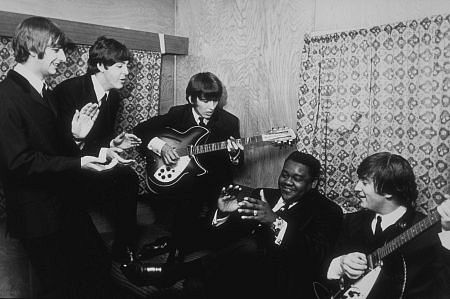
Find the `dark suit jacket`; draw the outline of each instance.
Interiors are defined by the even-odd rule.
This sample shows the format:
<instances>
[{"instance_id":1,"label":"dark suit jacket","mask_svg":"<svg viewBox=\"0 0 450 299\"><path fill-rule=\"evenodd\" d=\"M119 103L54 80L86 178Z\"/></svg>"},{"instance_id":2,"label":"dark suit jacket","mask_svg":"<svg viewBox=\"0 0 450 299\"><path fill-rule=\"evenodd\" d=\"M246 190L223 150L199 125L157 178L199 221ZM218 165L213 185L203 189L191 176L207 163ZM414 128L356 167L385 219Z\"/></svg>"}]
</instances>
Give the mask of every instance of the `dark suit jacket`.
<instances>
[{"instance_id":1,"label":"dark suit jacket","mask_svg":"<svg viewBox=\"0 0 450 299\"><path fill-rule=\"evenodd\" d=\"M272 260L275 265L275 272L267 274L277 276L273 279L278 281L278 287L277 292L280 298L313 298L312 282L319 279L320 269L326 258L334 247L342 222L342 210L338 205L329 200L314 188L302 198L299 203L279 214L288 224L284 237L280 246L274 244L274 234L268 226L263 225L255 228L255 223L240 220L237 214L233 214L228 222L218 227L222 234L236 235L239 231L243 234L252 233L256 235L261 245L267 251L267 258ZM280 190L264 188L264 193L266 200L273 209L281 196ZM259 198L260 188L251 193L253 198Z\"/></svg>"},{"instance_id":2,"label":"dark suit jacket","mask_svg":"<svg viewBox=\"0 0 450 299\"><path fill-rule=\"evenodd\" d=\"M93 83L90 75L83 75L83 76L72 78L62 82L54 89L54 93L59 114L58 121L60 129L68 142L72 144L75 153L78 149L72 140L71 127L71 121L76 109L80 110L84 106L88 103L98 103L95 93ZM101 147L109 147L109 143L115 136L114 125L121 98L117 90L110 90L106 104L100 108L100 112L94 125L85 140L85 144L81 152L82 155L92 155L97 156Z\"/></svg>"},{"instance_id":3,"label":"dark suit jacket","mask_svg":"<svg viewBox=\"0 0 450 299\"><path fill-rule=\"evenodd\" d=\"M393 266L400 261L399 257L402 255L406 263L406 286L404 298L450 298L450 294L442 292L448 292L449 288L448 284L450 280L448 278L450 262L450 250L443 249L437 234L441 230L439 222L429 229L410 241L400 248L384 261L383 271L388 274L395 275L403 272ZM404 216L393 225L386 229L381 236L381 239L376 240L371 229L371 223L375 215L372 211L364 210L354 213L346 215L344 221L343 228L334 251L332 258L345 254L357 251L368 254L380 247L387 241L392 239L397 236L417 222L426 216L409 208ZM370 294L370 298L389 298L386 288L379 284L382 277L380 276L378 283L380 288L376 284ZM402 287L397 283L392 287ZM446 276L444 279L442 275Z\"/></svg>"},{"instance_id":4,"label":"dark suit jacket","mask_svg":"<svg viewBox=\"0 0 450 299\"><path fill-rule=\"evenodd\" d=\"M221 187L232 182L232 164L226 150L222 150L214 152L203 154L198 157L201 164L208 170L207 174L197 177L188 188L188 192L192 192L204 194L212 194L208 192L214 191L212 195L208 195L209 200L214 202ZM185 131L190 128L197 125L193 115L191 105L187 104L185 105L172 107L167 114L154 117L139 124L134 130L135 134L142 139L141 151L147 151L146 147L149 141L160 133L161 129L168 127L181 131ZM210 133L206 143L210 143L224 141L231 137L240 138L238 118L221 108L217 108L207 125L207 127ZM243 157L241 152L240 162L242 163Z\"/></svg>"},{"instance_id":5,"label":"dark suit jacket","mask_svg":"<svg viewBox=\"0 0 450 299\"><path fill-rule=\"evenodd\" d=\"M0 161L1 177L5 189L8 231L14 237L25 238L38 237L53 233L60 229L62 217L62 201L66 198L62 192L68 190L67 177L72 171L80 169L80 159L63 156L66 150L63 146L55 128L57 127L55 109L51 104L45 104L39 93L30 85L28 81L16 72L11 69L4 81L0 83Z\"/></svg>"}]
</instances>

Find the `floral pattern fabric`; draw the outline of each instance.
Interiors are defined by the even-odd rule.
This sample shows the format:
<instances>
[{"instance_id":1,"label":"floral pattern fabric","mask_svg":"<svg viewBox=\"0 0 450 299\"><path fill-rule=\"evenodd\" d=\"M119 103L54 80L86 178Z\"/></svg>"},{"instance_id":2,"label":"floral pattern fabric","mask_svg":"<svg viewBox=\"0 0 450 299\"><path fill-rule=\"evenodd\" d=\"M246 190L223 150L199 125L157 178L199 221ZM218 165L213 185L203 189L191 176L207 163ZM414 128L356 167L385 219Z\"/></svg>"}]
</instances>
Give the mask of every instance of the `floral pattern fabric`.
<instances>
[{"instance_id":1,"label":"floral pattern fabric","mask_svg":"<svg viewBox=\"0 0 450 299\"><path fill-rule=\"evenodd\" d=\"M450 157L449 152L450 142L450 15L434 17L321 36L306 36L302 57L298 98L299 104L297 129L300 140L297 146L319 158L325 170L320 185L321 191L341 205L346 212L359 210L359 201L352 192L357 180L356 169L362 159L376 152L387 151L401 155L409 161L413 167L419 188L418 210L426 213L443 199L443 194L448 193Z\"/></svg>"}]
</instances>

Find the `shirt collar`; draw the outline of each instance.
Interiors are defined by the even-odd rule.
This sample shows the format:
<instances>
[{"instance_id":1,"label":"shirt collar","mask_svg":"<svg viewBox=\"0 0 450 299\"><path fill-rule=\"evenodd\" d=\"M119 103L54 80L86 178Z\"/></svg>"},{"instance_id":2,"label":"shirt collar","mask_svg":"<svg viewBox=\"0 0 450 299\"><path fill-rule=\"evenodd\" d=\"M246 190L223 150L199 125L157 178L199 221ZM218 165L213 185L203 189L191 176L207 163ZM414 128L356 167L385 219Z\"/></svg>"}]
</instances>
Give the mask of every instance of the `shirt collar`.
<instances>
[{"instance_id":1,"label":"shirt collar","mask_svg":"<svg viewBox=\"0 0 450 299\"><path fill-rule=\"evenodd\" d=\"M109 91L105 91L104 89L96 77L95 74L90 76L92 77L91 78L96 96L96 99L99 104L101 104L100 102L103 97L106 94L108 97Z\"/></svg>"},{"instance_id":2,"label":"shirt collar","mask_svg":"<svg viewBox=\"0 0 450 299\"><path fill-rule=\"evenodd\" d=\"M35 90L42 96L42 90L45 83L45 81L40 79L34 74L24 66L20 63L18 63L14 68L15 71L26 79Z\"/></svg>"},{"instance_id":3,"label":"shirt collar","mask_svg":"<svg viewBox=\"0 0 450 299\"><path fill-rule=\"evenodd\" d=\"M372 229L373 233L375 231L376 221L377 216L381 216L382 220L381 223L381 227L383 231L388 227L392 225L398 221L406 212L407 208L403 206L399 206L397 209L388 214L383 215L379 214L376 214L372 222Z\"/></svg>"},{"instance_id":4,"label":"shirt collar","mask_svg":"<svg viewBox=\"0 0 450 299\"><path fill-rule=\"evenodd\" d=\"M200 122L200 117L203 117L193 108L192 107L192 112L195 120L198 125ZM203 118L203 122L205 123L205 125L210 121L207 119Z\"/></svg>"}]
</instances>

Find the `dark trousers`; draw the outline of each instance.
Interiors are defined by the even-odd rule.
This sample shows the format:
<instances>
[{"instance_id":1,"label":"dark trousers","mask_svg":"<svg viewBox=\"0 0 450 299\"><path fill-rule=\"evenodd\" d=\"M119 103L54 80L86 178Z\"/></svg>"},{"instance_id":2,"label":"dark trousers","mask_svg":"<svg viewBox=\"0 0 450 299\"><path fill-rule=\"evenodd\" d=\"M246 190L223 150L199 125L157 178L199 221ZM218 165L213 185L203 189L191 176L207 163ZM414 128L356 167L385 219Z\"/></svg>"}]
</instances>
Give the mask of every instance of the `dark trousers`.
<instances>
[{"instance_id":1,"label":"dark trousers","mask_svg":"<svg viewBox=\"0 0 450 299\"><path fill-rule=\"evenodd\" d=\"M73 210L67 215L60 231L43 237L20 240L29 256L29 257L40 282L37 295L38 298L112 298L113 285L109 275L111 262L105 246L102 240L88 215L78 210Z\"/></svg>"},{"instance_id":2,"label":"dark trousers","mask_svg":"<svg viewBox=\"0 0 450 299\"><path fill-rule=\"evenodd\" d=\"M89 207L96 209L106 209L106 212L112 216L115 233L114 244L120 246L129 246L133 248L136 242L137 228L136 224L137 220L136 217L138 189L138 177L132 168L125 166L118 166L110 170L99 173L87 173L84 180L83 184L85 204Z\"/></svg>"},{"instance_id":3,"label":"dark trousers","mask_svg":"<svg viewBox=\"0 0 450 299\"><path fill-rule=\"evenodd\" d=\"M174 242L183 255L197 250L208 249L212 246L210 241L211 215L210 201L216 201L217 197L212 196L205 192L200 192L196 193L186 193L174 199L174 216L171 230Z\"/></svg>"},{"instance_id":4,"label":"dark trousers","mask_svg":"<svg viewBox=\"0 0 450 299\"><path fill-rule=\"evenodd\" d=\"M205 279L206 291L206 298L215 298L219 299L232 298L271 298L273 284L267 275L267 264L264 259L264 250L260 248L257 241L251 237L247 238L245 237L221 248L217 248L214 252L202 258Z\"/></svg>"}]
</instances>

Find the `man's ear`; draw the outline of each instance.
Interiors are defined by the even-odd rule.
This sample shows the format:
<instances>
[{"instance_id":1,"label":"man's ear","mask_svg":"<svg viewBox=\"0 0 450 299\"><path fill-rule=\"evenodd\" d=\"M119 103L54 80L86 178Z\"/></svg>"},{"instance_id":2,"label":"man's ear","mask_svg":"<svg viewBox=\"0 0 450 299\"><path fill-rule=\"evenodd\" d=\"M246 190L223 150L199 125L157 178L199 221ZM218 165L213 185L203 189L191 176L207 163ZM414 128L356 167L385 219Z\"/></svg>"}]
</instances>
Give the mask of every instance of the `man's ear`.
<instances>
[{"instance_id":1,"label":"man's ear","mask_svg":"<svg viewBox=\"0 0 450 299\"><path fill-rule=\"evenodd\" d=\"M314 179L312 182L312 188L315 189L317 187L318 183L318 179Z\"/></svg>"},{"instance_id":2,"label":"man's ear","mask_svg":"<svg viewBox=\"0 0 450 299\"><path fill-rule=\"evenodd\" d=\"M392 200L392 198L393 198L391 194L386 194L386 193L382 195L388 200Z\"/></svg>"},{"instance_id":3,"label":"man's ear","mask_svg":"<svg viewBox=\"0 0 450 299\"><path fill-rule=\"evenodd\" d=\"M97 63L97 65L96 65L98 70L101 72L104 72L106 69L103 63Z\"/></svg>"},{"instance_id":4,"label":"man's ear","mask_svg":"<svg viewBox=\"0 0 450 299\"><path fill-rule=\"evenodd\" d=\"M187 99L189 104L194 105L193 101L192 100L191 95L190 97L189 95Z\"/></svg>"}]
</instances>

